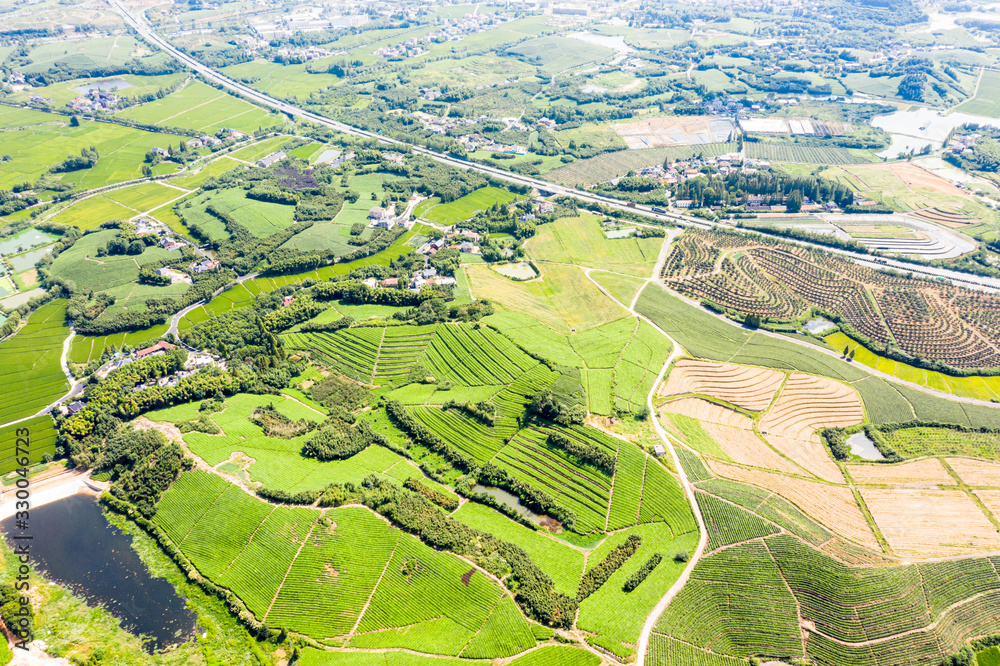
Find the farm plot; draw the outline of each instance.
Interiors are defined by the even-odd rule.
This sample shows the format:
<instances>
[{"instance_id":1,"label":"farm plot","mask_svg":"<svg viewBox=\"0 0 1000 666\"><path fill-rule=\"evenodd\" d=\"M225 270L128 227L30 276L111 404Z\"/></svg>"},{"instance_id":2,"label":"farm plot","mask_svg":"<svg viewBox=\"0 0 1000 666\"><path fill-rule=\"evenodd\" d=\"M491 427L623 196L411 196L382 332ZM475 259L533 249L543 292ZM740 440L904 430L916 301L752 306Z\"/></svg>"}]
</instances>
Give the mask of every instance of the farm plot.
<instances>
[{"instance_id":1,"label":"farm plot","mask_svg":"<svg viewBox=\"0 0 1000 666\"><path fill-rule=\"evenodd\" d=\"M870 163L876 161L873 154L869 151L856 150L832 146L810 146L778 142L746 142L746 157L757 159L764 159L777 162L830 165L847 164L845 165Z\"/></svg>"},{"instance_id":2,"label":"farm plot","mask_svg":"<svg viewBox=\"0 0 1000 666\"><path fill-rule=\"evenodd\" d=\"M241 597L259 620L318 638L352 634L356 644L412 649L443 654L456 653L496 613L512 636L500 645L486 643L479 651L488 657L504 656L525 650L535 640L516 607L499 609L501 590L487 577L456 557L435 551L390 526L366 509L346 508L325 511L271 506L205 472L188 472L165 494L154 519L201 572ZM356 546L364 542L363 556ZM447 623L433 619L443 615ZM378 600L366 606L367 599Z\"/></svg>"},{"instance_id":3,"label":"farm plot","mask_svg":"<svg viewBox=\"0 0 1000 666\"><path fill-rule=\"evenodd\" d=\"M802 648L796 610L796 600L782 580L781 573L764 543L746 543L702 559L692 573L692 580L684 587L657 622L656 631L691 645L703 647L713 652L744 658L757 654L802 655ZM667 662L656 662L665 666Z\"/></svg>"},{"instance_id":4,"label":"farm plot","mask_svg":"<svg viewBox=\"0 0 1000 666\"><path fill-rule=\"evenodd\" d=\"M702 394L754 412L762 411L769 406L775 394L785 380L785 374L774 370L729 364L714 363L692 359L681 359L675 363L667 382L659 388L658 396L670 396L688 394Z\"/></svg>"},{"instance_id":5,"label":"farm plot","mask_svg":"<svg viewBox=\"0 0 1000 666\"><path fill-rule=\"evenodd\" d=\"M539 226L537 234L525 243L525 248L531 257L539 261L548 261L594 267L647 278L655 263L665 239L657 238L632 238L608 239L600 227L599 218L584 211L579 217L558 218L555 222Z\"/></svg>"},{"instance_id":6,"label":"farm plot","mask_svg":"<svg viewBox=\"0 0 1000 666\"><path fill-rule=\"evenodd\" d=\"M960 105L957 109L965 113L996 118L1000 118L1000 102L1000 73L990 70L983 70L976 96Z\"/></svg>"},{"instance_id":7,"label":"farm plot","mask_svg":"<svg viewBox=\"0 0 1000 666\"><path fill-rule=\"evenodd\" d=\"M99 227L102 223L115 219L124 220L131 219L137 212L101 195L95 195L73 203L60 211L52 218L53 222L70 226L77 226L82 232Z\"/></svg>"},{"instance_id":8,"label":"farm plot","mask_svg":"<svg viewBox=\"0 0 1000 666\"><path fill-rule=\"evenodd\" d=\"M486 266L472 265L466 267L472 294L479 296L488 294L489 298L515 312L533 317L562 334L584 330L628 316L628 311L606 298L595 285L586 278L578 268L547 263L542 281L518 282L507 279Z\"/></svg>"},{"instance_id":9,"label":"farm plot","mask_svg":"<svg viewBox=\"0 0 1000 666\"><path fill-rule=\"evenodd\" d=\"M487 425L456 410L449 410L433 407L417 407L412 410L413 415L447 443L482 464L491 460L505 445L505 437L510 435L509 430Z\"/></svg>"},{"instance_id":10,"label":"farm plot","mask_svg":"<svg viewBox=\"0 0 1000 666\"><path fill-rule=\"evenodd\" d=\"M548 75L556 74L565 70L575 68L587 63L600 61L613 55L614 51L606 47L589 44L581 40L556 36L547 36L526 41L508 49L508 53L527 63L537 67Z\"/></svg>"},{"instance_id":11,"label":"farm plot","mask_svg":"<svg viewBox=\"0 0 1000 666\"><path fill-rule=\"evenodd\" d=\"M51 264L53 274L75 282L79 290L86 292L91 290L101 291L136 282L142 265L179 255L158 247L147 247L141 255L108 255L97 257L97 249L106 246L108 242L118 234L117 230L111 229L83 236L70 248L58 256ZM170 287L153 288L153 293L169 293Z\"/></svg>"},{"instance_id":12,"label":"farm plot","mask_svg":"<svg viewBox=\"0 0 1000 666\"><path fill-rule=\"evenodd\" d=\"M847 469L855 483L862 485L874 485L898 487L932 488L940 485L953 486L957 483L943 466L940 460L933 458L890 465L862 464L847 465Z\"/></svg>"},{"instance_id":13,"label":"farm plot","mask_svg":"<svg viewBox=\"0 0 1000 666\"><path fill-rule=\"evenodd\" d=\"M246 132L251 132L281 124L281 117L197 81L192 81L183 88L164 97L123 111L120 116L148 125L183 128L213 134L224 127Z\"/></svg>"},{"instance_id":14,"label":"farm plot","mask_svg":"<svg viewBox=\"0 0 1000 666\"><path fill-rule=\"evenodd\" d=\"M346 329L332 333L328 332L290 333L283 336L290 349L309 351L316 362L328 363L344 374L360 381L371 382L377 360L378 352L382 337L383 329L358 328L360 329Z\"/></svg>"},{"instance_id":15,"label":"farm plot","mask_svg":"<svg viewBox=\"0 0 1000 666\"><path fill-rule=\"evenodd\" d=\"M536 365L538 361L527 355L507 338L489 328L475 329L469 325L441 325L426 351L426 362L435 377L446 378L467 386L509 384Z\"/></svg>"},{"instance_id":16,"label":"farm plot","mask_svg":"<svg viewBox=\"0 0 1000 666\"><path fill-rule=\"evenodd\" d=\"M0 404L0 424L32 415L64 394L68 389L67 380L61 369L60 358L63 342L70 333L65 321L67 301L59 298L41 306L29 316L28 323L12 336L0 343L0 382L3 388Z\"/></svg>"},{"instance_id":17,"label":"farm plot","mask_svg":"<svg viewBox=\"0 0 1000 666\"><path fill-rule=\"evenodd\" d=\"M996 551L1000 546L1000 536L991 522L969 495L960 490L900 488L885 489L875 488L861 488L860 492L874 519L893 550L899 555L926 557L936 555L949 556Z\"/></svg>"},{"instance_id":18,"label":"farm plot","mask_svg":"<svg viewBox=\"0 0 1000 666\"><path fill-rule=\"evenodd\" d=\"M51 415L39 415L17 424L0 427L0 475L5 475L14 470L24 466L17 461L19 457L27 456L29 466L42 462L43 456L47 455L51 457L55 455L57 434ZM27 445L27 453L24 452Z\"/></svg>"},{"instance_id":19,"label":"farm plot","mask_svg":"<svg viewBox=\"0 0 1000 666\"><path fill-rule=\"evenodd\" d=\"M893 449L906 458L928 455L955 455L1000 460L1000 436L995 433L982 433L974 431L964 431L947 428L916 427L892 430L884 433L886 440Z\"/></svg>"},{"instance_id":20,"label":"farm plot","mask_svg":"<svg viewBox=\"0 0 1000 666\"><path fill-rule=\"evenodd\" d=\"M185 192L173 187L169 187L160 183L143 183L141 184L112 191L106 194L105 197L138 213L143 213L151 211L169 202L184 196Z\"/></svg>"},{"instance_id":21,"label":"farm plot","mask_svg":"<svg viewBox=\"0 0 1000 666\"><path fill-rule=\"evenodd\" d=\"M1000 298L943 284L916 282L903 276L858 266L835 256L791 246L774 239L757 241L725 232L687 231L674 245L664 265L663 278L668 286L696 299L706 299L744 313L789 320L804 315L809 304L837 313L856 329L878 344L894 342L907 353L936 359L957 368L991 367L1000 363L1000 353L991 323L994 309L1000 310ZM712 272L717 265L721 272Z\"/></svg>"},{"instance_id":22,"label":"farm plot","mask_svg":"<svg viewBox=\"0 0 1000 666\"><path fill-rule=\"evenodd\" d=\"M642 538L639 548L603 585L581 603L577 624L580 629L597 633L590 641L625 660L634 654L634 644L646 617L684 569L686 563L673 559L675 554L682 551L689 552L697 545L697 530L688 533L671 532L667 525L661 523L637 526L614 533L592 551L587 560L589 569L603 561L611 550L622 543L632 534ZM628 593L623 590L623 584L655 553L664 554L664 559L637 588Z\"/></svg>"},{"instance_id":23,"label":"farm plot","mask_svg":"<svg viewBox=\"0 0 1000 666\"><path fill-rule=\"evenodd\" d=\"M584 567L584 558L583 553L542 532L530 529L521 525L492 509L476 502L466 502L452 517L472 527L486 531L504 540L522 547L539 567L552 578L559 592L575 596Z\"/></svg>"},{"instance_id":24,"label":"farm plot","mask_svg":"<svg viewBox=\"0 0 1000 666\"><path fill-rule=\"evenodd\" d=\"M850 489L844 486L835 486L755 469L748 469L716 461L708 460L709 467L717 475L747 484L759 486L784 497L802 510L808 515L837 533L875 550L879 550L879 545L864 515L858 506Z\"/></svg>"},{"instance_id":25,"label":"farm plot","mask_svg":"<svg viewBox=\"0 0 1000 666\"><path fill-rule=\"evenodd\" d=\"M173 136L113 124L81 120L79 127L71 127L65 116L21 109L8 109L0 118L0 124L7 127L4 132L4 150L12 159L0 164L0 187L6 189L25 181L34 182L51 168L71 155L79 155L82 148L96 147L101 157L94 167L62 174L59 179L83 190L141 177L141 171L146 153L154 147L169 145Z\"/></svg>"},{"instance_id":26,"label":"farm plot","mask_svg":"<svg viewBox=\"0 0 1000 666\"><path fill-rule=\"evenodd\" d=\"M223 411L210 415L211 419L222 429L222 434L216 436L193 431L182 436L192 452L212 466L217 466L232 459L234 452L241 452L253 460L246 469L245 478L269 488L279 488L293 492L322 489L331 483L358 483L371 474L385 475L395 465L403 460L399 455L379 446L372 446L346 460L322 461L302 456L301 450L309 434L289 439L265 436L262 429L247 419L254 409L271 404L292 420L304 419L315 422L325 420L325 414L285 397L238 394L225 400ZM184 413L185 405L149 412L146 416L150 421L173 423L194 418L194 414ZM377 420L385 416L375 416L373 425L378 429Z\"/></svg>"},{"instance_id":27,"label":"farm plot","mask_svg":"<svg viewBox=\"0 0 1000 666\"><path fill-rule=\"evenodd\" d=\"M507 470L516 478L551 495L558 504L573 511L577 518L576 529L585 532L604 529L607 520L612 482L608 476L594 469L582 467L560 449L546 445L547 432L532 427L521 431L503 448L496 455L494 462Z\"/></svg>"},{"instance_id":28,"label":"farm plot","mask_svg":"<svg viewBox=\"0 0 1000 666\"><path fill-rule=\"evenodd\" d=\"M420 216L433 222L444 225L452 225L470 218L477 212L484 211L496 204L503 205L511 202L517 199L516 195L506 190L490 186L485 186L449 203L441 203L422 210Z\"/></svg>"},{"instance_id":29,"label":"farm plot","mask_svg":"<svg viewBox=\"0 0 1000 666\"><path fill-rule=\"evenodd\" d=\"M436 330L434 326L413 327L409 326L387 328L380 347L379 354L373 372L375 383L397 380L406 375L417 362L434 336Z\"/></svg>"},{"instance_id":30,"label":"farm plot","mask_svg":"<svg viewBox=\"0 0 1000 666\"><path fill-rule=\"evenodd\" d=\"M231 188L207 192L183 203L178 210L187 227L197 226L212 238L221 240L228 237L224 223L207 210L210 205L222 213L230 215L235 221L244 226L256 237L267 237L294 224L294 207L280 204L260 201L248 198L243 188Z\"/></svg>"}]
</instances>

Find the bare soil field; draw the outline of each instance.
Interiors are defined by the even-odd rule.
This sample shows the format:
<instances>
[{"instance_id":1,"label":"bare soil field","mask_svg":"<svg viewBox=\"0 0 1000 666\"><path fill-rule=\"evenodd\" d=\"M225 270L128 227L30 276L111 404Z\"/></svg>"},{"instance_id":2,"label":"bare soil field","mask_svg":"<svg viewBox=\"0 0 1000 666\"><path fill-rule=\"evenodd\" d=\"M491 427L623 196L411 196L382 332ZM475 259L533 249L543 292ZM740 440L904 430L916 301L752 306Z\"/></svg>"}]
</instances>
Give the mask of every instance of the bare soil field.
<instances>
[{"instance_id":1,"label":"bare soil field","mask_svg":"<svg viewBox=\"0 0 1000 666\"><path fill-rule=\"evenodd\" d=\"M971 486L987 486L1000 487L1000 464L980 460L965 458L947 458L946 461L965 483Z\"/></svg>"},{"instance_id":2,"label":"bare soil field","mask_svg":"<svg viewBox=\"0 0 1000 666\"><path fill-rule=\"evenodd\" d=\"M795 439L808 440L815 431L822 428L854 425L863 422L864 412L860 400L854 390L846 385L830 379L797 373L793 373L789 378L776 403L760 422L761 432Z\"/></svg>"},{"instance_id":3,"label":"bare soil field","mask_svg":"<svg viewBox=\"0 0 1000 666\"><path fill-rule=\"evenodd\" d=\"M710 460L709 465L712 471L719 476L762 487L786 498L811 517L835 532L875 550L880 550L879 545L864 516L855 501L854 496L849 488L804 480L778 474L748 469Z\"/></svg>"},{"instance_id":4,"label":"bare soil field","mask_svg":"<svg viewBox=\"0 0 1000 666\"><path fill-rule=\"evenodd\" d=\"M785 377L784 373L770 369L730 364L722 364L690 359L682 359L677 362L671 372L668 380L659 391L660 396L680 395L690 393L702 394L728 402L751 411L762 411L768 407Z\"/></svg>"},{"instance_id":5,"label":"bare soil field","mask_svg":"<svg viewBox=\"0 0 1000 666\"><path fill-rule=\"evenodd\" d=\"M756 434L749 430L703 422L703 427L708 433L732 459L736 463L804 476L809 474L790 460L783 457L759 438Z\"/></svg>"},{"instance_id":6,"label":"bare soil field","mask_svg":"<svg viewBox=\"0 0 1000 666\"><path fill-rule=\"evenodd\" d=\"M816 434L805 440L769 434L764 437L776 449L809 472L826 481L841 484L846 482L840 469L832 459L829 451Z\"/></svg>"},{"instance_id":7,"label":"bare soil field","mask_svg":"<svg viewBox=\"0 0 1000 666\"><path fill-rule=\"evenodd\" d=\"M708 422L748 430L752 430L752 421L742 414L699 398L681 398L664 403L661 411L669 413L676 413L692 417L703 423Z\"/></svg>"},{"instance_id":8,"label":"bare soil field","mask_svg":"<svg viewBox=\"0 0 1000 666\"><path fill-rule=\"evenodd\" d=\"M862 488L860 492L874 519L891 547L898 555L924 557L959 555L1000 549L1000 534L969 495L959 490Z\"/></svg>"},{"instance_id":9,"label":"bare soil field","mask_svg":"<svg viewBox=\"0 0 1000 666\"><path fill-rule=\"evenodd\" d=\"M847 469L855 482L860 485L881 485L899 488L932 488L940 485L949 486L957 485L954 479L937 458L927 459L890 465L876 464L847 465Z\"/></svg>"},{"instance_id":10,"label":"bare soil field","mask_svg":"<svg viewBox=\"0 0 1000 666\"><path fill-rule=\"evenodd\" d=\"M692 145L731 141L735 134L735 127L729 119L713 116L685 116L683 117L661 117L611 125L613 129L623 140L630 149L638 149L677 145Z\"/></svg>"}]
</instances>

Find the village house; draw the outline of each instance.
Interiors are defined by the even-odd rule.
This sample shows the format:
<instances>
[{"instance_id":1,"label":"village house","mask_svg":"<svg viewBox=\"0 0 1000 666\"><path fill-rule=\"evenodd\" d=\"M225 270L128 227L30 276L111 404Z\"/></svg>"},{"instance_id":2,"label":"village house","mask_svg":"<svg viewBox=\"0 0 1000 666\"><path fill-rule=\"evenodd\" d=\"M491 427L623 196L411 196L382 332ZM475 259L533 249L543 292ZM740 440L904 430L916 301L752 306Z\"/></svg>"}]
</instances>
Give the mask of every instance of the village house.
<instances>
[{"instance_id":1,"label":"village house","mask_svg":"<svg viewBox=\"0 0 1000 666\"><path fill-rule=\"evenodd\" d=\"M177 349L177 346L163 340L161 340L154 345L141 350L136 353L136 358L140 359L165 353L168 350Z\"/></svg>"}]
</instances>

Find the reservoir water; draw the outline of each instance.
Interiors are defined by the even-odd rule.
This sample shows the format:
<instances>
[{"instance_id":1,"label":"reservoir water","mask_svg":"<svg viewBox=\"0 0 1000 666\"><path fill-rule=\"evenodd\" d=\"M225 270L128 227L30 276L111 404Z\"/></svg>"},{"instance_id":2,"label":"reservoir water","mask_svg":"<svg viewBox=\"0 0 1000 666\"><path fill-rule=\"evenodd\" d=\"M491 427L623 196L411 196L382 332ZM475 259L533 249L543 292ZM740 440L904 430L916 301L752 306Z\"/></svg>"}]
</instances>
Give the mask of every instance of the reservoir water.
<instances>
[{"instance_id":1,"label":"reservoir water","mask_svg":"<svg viewBox=\"0 0 1000 666\"><path fill-rule=\"evenodd\" d=\"M537 525L554 525L559 524L549 516L536 514L522 504L519 498L511 493L500 488L489 486L485 486L478 483L472 487L472 491L478 493L483 493L489 495L502 504L513 509L518 513Z\"/></svg>"},{"instance_id":2,"label":"reservoir water","mask_svg":"<svg viewBox=\"0 0 1000 666\"><path fill-rule=\"evenodd\" d=\"M850 448L851 453L867 460L883 460L884 456L877 448L872 440L863 431L855 434L847 438L846 442Z\"/></svg>"},{"instance_id":3,"label":"reservoir water","mask_svg":"<svg viewBox=\"0 0 1000 666\"><path fill-rule=\"evenodd\" d=\"M27 533L16 529L13 517L0 522L0 527L6 535L32 534L31 555L33 563L46 577L71 589L92 604L100 604L120 621L123 628L134 634L149 637L144 647L152 652L186 640L195 634L197 618L167 580L152 576L131 546L132 537L107 521L94 497L81 493L56 502L33 508L30 513L30 529Z\"/></svg>"}]
</instances>

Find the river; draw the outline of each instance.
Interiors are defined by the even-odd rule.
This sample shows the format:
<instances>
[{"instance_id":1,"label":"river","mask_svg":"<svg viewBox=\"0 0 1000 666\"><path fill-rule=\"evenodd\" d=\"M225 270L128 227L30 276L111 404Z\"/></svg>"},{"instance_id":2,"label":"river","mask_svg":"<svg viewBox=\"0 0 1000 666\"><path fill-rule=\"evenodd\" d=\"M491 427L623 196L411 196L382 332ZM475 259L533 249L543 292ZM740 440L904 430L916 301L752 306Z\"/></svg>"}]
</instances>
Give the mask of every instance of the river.
<instances>
[{"instance_id":1,"label":"river","mask_svg":"<svg viewBox=\"0 0 1000 666\"><path fill-rule=\"evenodd\" d=\"M68 587L94 605L101 605L119 620L123 628L134 634L148 637L144 648L152 652L186 640L195 634L197 618L167 580L152 576L131 546L132 537L108 522L94 496L78 494L31 510L29 531L25 532L16 529L13 517L0 522L0 528L6 534L31 534L31 562L49 579Z\"/></svg>"}]
</instances>

